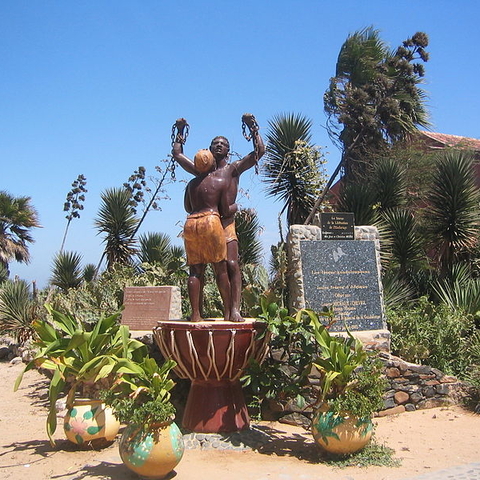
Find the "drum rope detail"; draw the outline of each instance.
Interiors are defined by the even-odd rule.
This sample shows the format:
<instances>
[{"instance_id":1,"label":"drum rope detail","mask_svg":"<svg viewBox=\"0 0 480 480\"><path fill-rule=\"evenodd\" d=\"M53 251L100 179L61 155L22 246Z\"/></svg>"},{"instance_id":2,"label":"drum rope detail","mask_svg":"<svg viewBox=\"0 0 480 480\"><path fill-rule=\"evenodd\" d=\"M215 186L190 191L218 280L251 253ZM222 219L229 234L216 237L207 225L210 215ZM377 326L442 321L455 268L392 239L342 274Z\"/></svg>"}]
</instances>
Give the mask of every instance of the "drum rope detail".
<instances>
[{"instance_id":1,"label":"drum rope detail","mask_svg":"<svg viewBox=\"0 0 480 480\"><path fill-rule=\"evenodd\" d=\"M208 331L208 338L206 348L206 361L202 362L196 349L194 336L191 331L187 330L180 331L164 329L159 325L155 330L155 335L163 355L176 361L177 365L175 371L182 378L187 378L191 380L210 380L215 379L219 381L227 378L233 381L237 380L242 374L247 365L252 354L257 361L262 362L268 350L268 340L270 336L267 331L261 343L256 339L256 332L253 331L243 352L235 352L237 330L222 330L231 334L225 352L218 352L213 331ZM187 351L180 352L176 334L179 336L183 334L184 341ZM217 364L217 352L224 365L221 369ZM256 342L260 346L255 349ZM242 359L238 358L242 355Z\"/></svg>"}]
</instances>

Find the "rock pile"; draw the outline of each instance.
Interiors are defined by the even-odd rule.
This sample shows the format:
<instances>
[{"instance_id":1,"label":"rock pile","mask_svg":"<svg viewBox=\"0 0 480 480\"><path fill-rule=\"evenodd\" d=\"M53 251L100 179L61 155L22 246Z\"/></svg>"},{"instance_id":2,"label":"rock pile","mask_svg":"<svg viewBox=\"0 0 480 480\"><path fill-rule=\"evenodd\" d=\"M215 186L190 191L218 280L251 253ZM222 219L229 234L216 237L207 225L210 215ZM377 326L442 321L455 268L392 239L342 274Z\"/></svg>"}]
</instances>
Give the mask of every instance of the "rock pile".
<instances>
[{"instance_id":1,"label":"rock pile","mask_svg":"<svg viewBox=\"0 0 480 480\"><path fill-rule=\"evenodd\" d=\"M385 365L385 374L388 381L388 386L385 396L385 409L378 413L379 416L394 414L421 409L426 409L458 403L465 386L454 377L446 374L435 368L425 365L420 365L407 362L398 357L385 352L380 352L379 357Z\"/></svg>"}]
</instances>

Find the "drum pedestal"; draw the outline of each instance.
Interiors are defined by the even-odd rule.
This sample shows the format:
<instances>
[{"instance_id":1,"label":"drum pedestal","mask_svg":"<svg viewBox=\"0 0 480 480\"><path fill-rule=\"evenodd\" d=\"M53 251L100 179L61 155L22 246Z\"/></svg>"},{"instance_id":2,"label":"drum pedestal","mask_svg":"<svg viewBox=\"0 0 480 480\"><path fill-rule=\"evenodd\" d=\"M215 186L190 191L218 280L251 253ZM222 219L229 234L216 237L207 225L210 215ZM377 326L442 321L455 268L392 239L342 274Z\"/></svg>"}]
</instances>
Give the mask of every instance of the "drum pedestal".
<instances>
[{"instance_id":1,"label":"drum pedestal","mask_svg":"<svg viewBox=\"0 0 480 480\"><path fill-rule=\"evenodd\" d=\"M191 431L201 433L227 433L249 428L250 421L241 385L239 379L251 357L261 363L267 351L269 336L268 331L261 339L257 339L258 334L265 330L265 324L254 320L247 320L241 323L208 320L196 323L185 321L160 321L154 329L154 337L164 357L174 359L177 363L175 371L180 378L188 378L192 381L183 418L182 426Z\"/></svg>"}]
</instances>

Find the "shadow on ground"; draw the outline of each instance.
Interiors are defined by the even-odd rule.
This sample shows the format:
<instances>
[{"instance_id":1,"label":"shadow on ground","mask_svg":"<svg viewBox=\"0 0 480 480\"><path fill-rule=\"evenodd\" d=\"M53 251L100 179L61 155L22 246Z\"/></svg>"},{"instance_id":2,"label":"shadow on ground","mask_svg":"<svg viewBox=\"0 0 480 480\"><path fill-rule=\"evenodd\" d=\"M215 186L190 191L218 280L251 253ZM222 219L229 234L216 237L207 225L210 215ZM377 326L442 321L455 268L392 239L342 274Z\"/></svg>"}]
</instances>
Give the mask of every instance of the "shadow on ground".
<instances>
[{"instance_id":1,"label":"shadow on ground","mask_svg":"<svg viewBox=\"0 0 480 480\"><path fill-rule=\"evenodd\" d=\"M95 465L86 465L78 470L77 472L70 472L67 474L57 475L53 475L49 478L61 480L63 479L74 480L80 480L84 479L97 478L117 480L138 480L139 476L129 470L122 464L117 464L106 462L101 462ZM164 480L168 480L172 479L177 475L175 471L173 471L164 478Z\"/></svg>"},{"instance_id":2,"label":"shadow on ground","mask_svg":"<svg viewBox=\"0 0 480 480\"><path fill-rule=\"evenodd\" d=\"M266 426L256 426L255 428L262 431L268 438L269 440L254 449L261 454L281 456L291 456L310 463L318 463L325 459L321 452L313 441L309 432L305 432L305 434L294 433L286 434L286 432Z\"/></svg>"}]
</instances>

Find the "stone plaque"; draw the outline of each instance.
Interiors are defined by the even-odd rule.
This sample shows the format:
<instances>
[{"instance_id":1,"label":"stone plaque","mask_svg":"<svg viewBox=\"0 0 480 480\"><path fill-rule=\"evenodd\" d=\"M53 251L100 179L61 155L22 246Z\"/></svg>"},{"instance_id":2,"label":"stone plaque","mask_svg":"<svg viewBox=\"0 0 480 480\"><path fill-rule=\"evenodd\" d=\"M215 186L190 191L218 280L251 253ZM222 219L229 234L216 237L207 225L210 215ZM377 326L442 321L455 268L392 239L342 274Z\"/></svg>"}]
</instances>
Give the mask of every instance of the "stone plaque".
<instances>
[{"instance_id":1,"label":"stone plaque","mask_svg":"<svg viewBox=\"0 0 480 480\"><path fill-rule=\"evenodd\" d=\"M366 330L375 330L384 328L378 264L374 241L300 241L305 301L306 307L320 312L324 306L333 307L336 321L331 330L336 331L345 331L345 324L351 331Z\"/></svg>"},{"instance_id":2,"label":"stone plaque","mask_svg":"<svg viewBox=\"0 0 480 480\"><path fill-rule=\"evenodd\" d=\"M354 217L353 213L333 213L329 212L321 214L321 234L322 240L354 240Z\"/></svg>"},{"instance_id":3,"label":"stone plaque","mask_svg":"<svg viewBox=\"0 0 480 480\"><path fill-rule=\"evenodd\" d=\"M179 287L173 286L146 286L144 287L125 287L123 304L124 304L121 323L129 326L131 330L151 330L157 326L157 322L163 320L165 321L170 320L181 319L181 296Z\"/></svg>"}]
</instances>

